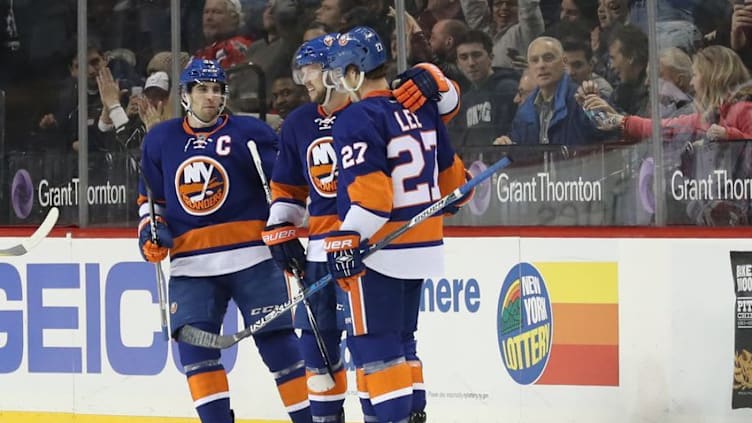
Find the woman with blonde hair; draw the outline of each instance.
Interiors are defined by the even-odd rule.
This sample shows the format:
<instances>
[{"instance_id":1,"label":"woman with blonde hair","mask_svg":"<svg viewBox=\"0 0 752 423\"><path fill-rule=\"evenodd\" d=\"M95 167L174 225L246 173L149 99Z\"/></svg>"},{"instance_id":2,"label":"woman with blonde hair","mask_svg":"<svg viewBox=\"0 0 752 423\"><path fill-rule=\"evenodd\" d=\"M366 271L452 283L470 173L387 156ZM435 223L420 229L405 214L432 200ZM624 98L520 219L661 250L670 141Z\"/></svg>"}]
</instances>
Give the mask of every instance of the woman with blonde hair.
<instances>
[{"instance_id":1,"label":"woman with blonde hair","mask_svg":"<svg viewBox=\"0 0 752 423\"><path fill-rule=\"evenodd\" d=\"M737 54L727 47L716 45L701 49L693 58L692 69L693 75L690 83L695 93L694 101L696 113L661 120L662 134L665 141L669 141L681 134L705 135L709 139L752 139L752 86L749 72ZM599 129L608 130L619 128L627 138L644 138L651 135L651 119L613 113L613 109L595 95L590 94L584 97L583 106L586 110L603 111L608 115L605 119L599 119Z\"/></svg>"}]
</instances>

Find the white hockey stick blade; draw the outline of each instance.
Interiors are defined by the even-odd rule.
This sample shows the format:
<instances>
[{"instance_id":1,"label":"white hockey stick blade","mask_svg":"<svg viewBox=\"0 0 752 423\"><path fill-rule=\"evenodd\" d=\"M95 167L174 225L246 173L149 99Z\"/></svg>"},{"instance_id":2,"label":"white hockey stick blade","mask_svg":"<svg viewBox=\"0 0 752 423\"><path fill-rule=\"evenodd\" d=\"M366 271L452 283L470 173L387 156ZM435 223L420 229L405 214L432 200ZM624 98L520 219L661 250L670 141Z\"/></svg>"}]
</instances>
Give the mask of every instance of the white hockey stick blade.
<instances>
[{"instance_id":1,"label":"white hockey stick blade","mask_svg":"<svg viewBox=\"0 0 752 423\"><path fill-rule=\"evenodd\" d=\"M6 249L0 249L0 257L16 256L20 256L25 254L42 242L49 234L57 222L59 217L59 211L56 207L52 207L49 211L43 222L32 235L20 244Z\"/></svg>"},{"instance_id":2,"label":"white hockey stick blade","mask_svg":"<svg viewBox=\"0 0 752 423\"><path fill-rule=\"evenodd\" d=\"M335 382L330 374L326 373L327 374L319 374L310 376L307 380L307 386L310 391L316 393L322 393L330 390L335 387Z\"/></svg>"}]
</instances>

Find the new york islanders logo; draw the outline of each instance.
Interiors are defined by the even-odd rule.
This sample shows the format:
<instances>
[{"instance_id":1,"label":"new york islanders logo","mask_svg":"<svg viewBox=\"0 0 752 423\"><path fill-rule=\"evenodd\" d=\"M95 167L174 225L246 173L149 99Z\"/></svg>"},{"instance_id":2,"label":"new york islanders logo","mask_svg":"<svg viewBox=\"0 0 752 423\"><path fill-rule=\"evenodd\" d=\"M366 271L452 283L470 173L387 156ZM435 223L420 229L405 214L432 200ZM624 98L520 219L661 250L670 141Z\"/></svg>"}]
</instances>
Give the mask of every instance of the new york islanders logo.
<instances>
[{"instance_id":1,"label":"new york islanders logo","mask_svg":"<svg viewBox=\"0 0 752 423\"><path fill-rule=\"evenodd\" d=\"M317 139L310 143L307 149L306 156L309 178L316 191L321 197L328 198L335 198L337 186L336 179L336 155L333 144L333 138L330 136L325 136Z\"/></svg>"},{"instance_id":2,"label":"new york islanders logo","mask_svg":"<svg viewBox=\"0 0 752 423\"><path fill-rule=\"evenodd\" d=\"M194 156L185 160L178 168L175 178L175 186L179 201L186 213L196 216L204 216L212 213L219 209L228 197L230 184L227 172L221 164L212 158L204 156Z\"/></svg>"}]
</instances>

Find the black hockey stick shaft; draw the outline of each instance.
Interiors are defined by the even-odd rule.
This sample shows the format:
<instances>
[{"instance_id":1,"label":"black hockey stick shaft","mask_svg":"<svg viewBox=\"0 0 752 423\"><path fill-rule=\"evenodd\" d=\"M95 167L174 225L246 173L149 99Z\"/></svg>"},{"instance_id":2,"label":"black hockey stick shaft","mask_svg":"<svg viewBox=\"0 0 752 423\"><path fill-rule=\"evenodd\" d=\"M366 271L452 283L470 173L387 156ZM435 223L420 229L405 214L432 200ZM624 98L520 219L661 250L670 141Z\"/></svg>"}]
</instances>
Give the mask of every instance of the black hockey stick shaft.
<instances>
[{"instance_id":1,"label":"black hockey stick shaft","mask_svg":"<svg viewBox=\"0 0 752 423\"><path fill-rule=\"evenodd\" d=\"M329 353L323 340L315 314L308 298L304 298L303 302L306 309L308 320L327 371L333 382L335 376ZM247 142L247 147L250 153L266 196L267 203L271 206L272 202L272 197L270 185L264 171L262 162L258 147L253 139ZM298 269L293 269L293 277L302 291L305 288L299 267ZM295 265L302 265L300 262Z\"/></svg>"}]
</instances>

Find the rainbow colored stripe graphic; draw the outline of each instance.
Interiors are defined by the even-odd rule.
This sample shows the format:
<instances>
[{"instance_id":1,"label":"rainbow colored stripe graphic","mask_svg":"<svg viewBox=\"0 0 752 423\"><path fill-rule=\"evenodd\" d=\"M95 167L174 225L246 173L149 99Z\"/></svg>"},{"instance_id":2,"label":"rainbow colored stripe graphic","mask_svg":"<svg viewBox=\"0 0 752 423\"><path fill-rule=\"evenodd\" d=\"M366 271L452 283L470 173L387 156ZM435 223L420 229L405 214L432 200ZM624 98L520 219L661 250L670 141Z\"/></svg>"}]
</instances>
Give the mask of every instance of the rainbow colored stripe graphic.
<instances>
[{"instance_id":1,"label":"rainbow colored stripe graphic","mask_svg":"<svg viewBox=\"0 0 752 423\"><path fill-rule=\"evenodd\" d=\"M549 292L552 305L554 326L552 345L549 360L542 375L535 384L556 385L584 385L619 386L619 378L618 266L616 262L587 262L581 263L554 262L550 263L532 263L544 279Z\"/></svg>"}]
</instances>

